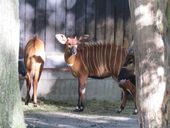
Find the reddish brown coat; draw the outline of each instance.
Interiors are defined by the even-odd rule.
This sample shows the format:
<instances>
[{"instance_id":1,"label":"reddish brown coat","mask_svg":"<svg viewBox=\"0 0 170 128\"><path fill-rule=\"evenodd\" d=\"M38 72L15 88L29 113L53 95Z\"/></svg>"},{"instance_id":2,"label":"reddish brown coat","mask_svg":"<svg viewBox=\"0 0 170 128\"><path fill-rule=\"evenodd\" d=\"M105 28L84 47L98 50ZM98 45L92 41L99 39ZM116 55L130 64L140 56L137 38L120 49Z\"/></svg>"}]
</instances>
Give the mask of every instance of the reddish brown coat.
<instances>
[{"instance_id":1,"label":"reddish brown coat","mask_svg":"<svg viewBox=\"0 0 170 128\"><path fill-rule=\"evenodd\" d=\"M65 37L65 35L61 34L57 34L56 37L59 42L65 45L65 60L68 65L71 68L72 74L78 78L78 93L79 95L77 107L76 106L76 111L83 111L84 109L84 92L85 94L86 85L88 77L97 78L103 78L111 76L114 78L117 78L119 74L121 68L125 61L127 54L128 43L126 39L123 46L118 46L114 44L108 44L104 43L96 42L92 44L87 41L83 38L82 37L78 39L77 38ZM125 84L125 89L129 89L127 90L128 92L129 90L132 95L131 91L133 91L131 87L133 85L129 84ZM121 111L125 108L124 107L120 107Z\"/></svg>"},{"instance_id":2,"label":"reddish brown coat","mask_svg":"<svg viewBox=\"0 0 170 128\"><path fill-rule=\"evenodd\" d=\"M25 63L26 71L26 75L27 89L27 93L25 101L25 105L26 103L27 105L30 99L30 91L32 85L33 87L33 102L36 107L37 103L37 94L38 84L42 71L44 65L45 57L44 45L43 41L41 41L36 35L34 38L29 40L25 48L24 63Z\"/></svg>"}]
</instances>

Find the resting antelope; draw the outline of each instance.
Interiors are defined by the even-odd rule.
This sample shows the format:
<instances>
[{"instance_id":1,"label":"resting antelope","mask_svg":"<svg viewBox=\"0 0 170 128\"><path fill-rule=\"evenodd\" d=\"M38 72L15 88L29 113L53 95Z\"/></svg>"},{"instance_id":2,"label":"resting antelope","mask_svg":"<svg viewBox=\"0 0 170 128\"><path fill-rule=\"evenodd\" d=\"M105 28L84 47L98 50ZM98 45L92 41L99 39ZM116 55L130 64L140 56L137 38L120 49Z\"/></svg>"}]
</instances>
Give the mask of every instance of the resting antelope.
<instances>
[{"instance_id":1,"label":"resting antelope","mask_svg":"<svg viewBox=\"0 0 170 128\"><path fill-rule=\"evenodd\" d=\"M122 46L118 46L114 44L108 43L102 43L96 42L88 44L87 37L82 37L78 39L76 38L64 37L66 36L62 34L58 34L57 33L56 38L60 43L65 45L65 55L64 55L66 63L70 66L72 74L76 77L78 78L78 93L79 97L78 98L78 103L76 108L75 111L83 111L84 109L84 105L83 100L84 102L84 96L88 77L97 78L105 78L111 76L114 78L118 78L119 73L122 66L123 65L126 58L127 52L127 48ZM130 92L133 90L129 90ZM127 44L127 42L124 43ZM124 108L119 108L122 109Z\"/></svg>"},{"instance_id":2,"label":"resting antelope","mask_svg":"<svg viewBox=\"0 0 170 128\"><path fill-rule=\"evenodd\" d=\"M27 106L30 99L30 90L32 85L33 87L33 100L34 106L37 106L37 94L38 84L42 71L44 65L45 57L44 44L36 35L34 38L29 40L25 48L25 52L24 61L26 69L26 79L27 89L27 93L25 101L25 103Z\"/></svg>"}]
</instances>

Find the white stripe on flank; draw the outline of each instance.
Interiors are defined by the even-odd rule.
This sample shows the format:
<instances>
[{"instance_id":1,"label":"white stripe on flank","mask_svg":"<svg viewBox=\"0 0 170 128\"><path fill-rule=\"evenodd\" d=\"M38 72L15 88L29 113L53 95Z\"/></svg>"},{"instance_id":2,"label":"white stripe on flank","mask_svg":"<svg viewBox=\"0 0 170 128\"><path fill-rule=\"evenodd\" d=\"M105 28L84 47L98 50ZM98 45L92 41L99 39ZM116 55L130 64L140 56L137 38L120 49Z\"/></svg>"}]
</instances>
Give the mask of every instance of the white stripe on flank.
<instances>
[{"instance_id":1,"label":"white stripe on flank","mask_svg":"<svg viewBox=\"0 0 170 128\"><path fill-rule=\"evenodd\" d=\"M93 55L89 55L90 54L93 52L89 50L91 50L89 45L87 52L88 51L90 51L90 53L88 53L88 56L87 55L89 67L89 72L92 73L92 64L91 66L92 60L90 59L94 59L90 57Z\"/></svg>"},{"instance_id":2,"label":"white stripe on flank","mask_svg":"<svg viewBox=\"0 0 170 128\"><path fill-rule=\"evenodd\" d=\"M100 58L99 56L100 50L100 45L98 43L97 45L96 58L97 70L97 74L101 75L100 74L99 66L100 67L99 65L100 61L99 62ZM98 52L97 53L97 51L98 51Z\"/></svg>"},{"instance_id":3,"label":"white stripe on flank","mask_svg":"<svg viewBox=\"0 0 170 128\"><path fill-rule=\"evenodd\" d=\"M103 58L102 54L103 50L103 46L101 44L100 49L100 71L101 75L103 71Z\"/></svg>"},{"instance_id":4,"label":"white stripe on flank","mask_svg":"<svg viewBox=\"0 0 170 128\"><path fill-rule=\"evenodd\" d=\"M114 67L113 68L115 74L116 72L115 73L116 66L115 68L117 56L118 46L116 46L115 56L114 61Z\"/></svg>"},{"instance_id":5,"label":"white stripe on flank","mask_svg":"<svg viewBox=\"0 0 170 128\"><path fill-rule=\"evenodd\" d=\"M111 62L112 58L112 53L113 55L112 50L113 44L111 44L110 53L109 62L109 66L110 70L112 70L112 66Z\"/></svg>"},{"instance_id":6,"label":"white stripe on flank","mask_svg":"<svg viewBox=\"0 0 170 128\"><path fill-rule=\"evenodd\" d=\"M90 60L91 68L91 72L94 73L94 69L95 71L94 66L94 62L93 49L93 45L90 50L91 50L91 56Z\"/></svg>"},{"instance_id":7,"label":"white stripe on flank","mask_svg":"<svg viewBox=\"0 0 170 128\"><path fill-rule=\"evenodd\" d=\"M101 52L102 46L101 48L101 43L99 41L99 51L98 56L99 68L98 66L99 75L101 75L101 54L102 50Z\"/></svg>"},{"instance_id":8,"label":"white stripe on flank","mask_svg":"<svg viewBox=\"0 0 170 128\"><path fill-rule=\"evenodd\" d=\"M104 60L103 56L104 58L103 53L104 55L104 51L103 48L104 50L103 45L101 45L101 57L100 55L101 59L100 57L101 69L102 74L104 70L104 63L103 58Z\"/></svg>"},{"instance_id":9,"label":"white stripe on flank","mask_svg":"<svg viewBox=\"0 0 170 128\"><path fill-rule=\"evenodd\" d=\"M88 55L89 54L88 47L89 47L88 44L85 50L86 54L87 55L83 55L86 56L83 58L86 58L86 64L88 65L86 65L89 70L90 67L89 62L88 58L89 60Z\"/></svg>"},{"instance_id":10,"label":"white stripe on flank","mask_svg":"<svg viewBox=\"0 0 170 128\"><path fill-rule=\"evenodd\" d=\"M91 59L92 63L92 71L94 74L96 69L95 66L95 59L94 46L92 48L92 61Z\"/></svg>"},{"instance_id":11,"label":"white stripe on flank","mask_svg":"<svg viewBox=\"0 0 170 128\"><path fill-rule=\"evenodd\" d=\"M104 64L105 66L105 70L108 71L107 66L107 47L108 43L105 47L105 53L104 57L105 59Z\"/></svg>"},{"instance_id":12,"label":"white stripe on flank","mask_svg":"<svg viewBox=\"0 0 170 128\"><path fill-rule=\"evenodd\" d=\"M98 49L97 48L97 44L98 45L97 43L95 47L93 47L94 60L95 74L96 72L98 76L98 68L97 55L98 52L94 50Z\"/></svg>"},{"instance_id":13,"label":"white stripe on flank","mask_svg":"<svg viewBox=\"0 0 170 128\"><path fill-rule=\"evenodd\" d=\"M100 68L101 64L100 63L100 57L101 49L100 51L101 46L99 42L98 44L98 50L99 48L98 52L99 50L98 54L98 58L97 56L98 62L98 71L99 75L101 75Z\"/></svg>"},{"instance_id":14,"label":"white stripe on flank","mask_svg":"<svg viewBox=\"0 0 170 128\"><path fill-rule=\"evenodd\" d=\"M121 66L122 66L122 59L123 55L122 51L123 53L122 49L122 45L121 47L120 60L118 70L117 74L118 73L119 74Z\"/></svg>"}]
</instances>

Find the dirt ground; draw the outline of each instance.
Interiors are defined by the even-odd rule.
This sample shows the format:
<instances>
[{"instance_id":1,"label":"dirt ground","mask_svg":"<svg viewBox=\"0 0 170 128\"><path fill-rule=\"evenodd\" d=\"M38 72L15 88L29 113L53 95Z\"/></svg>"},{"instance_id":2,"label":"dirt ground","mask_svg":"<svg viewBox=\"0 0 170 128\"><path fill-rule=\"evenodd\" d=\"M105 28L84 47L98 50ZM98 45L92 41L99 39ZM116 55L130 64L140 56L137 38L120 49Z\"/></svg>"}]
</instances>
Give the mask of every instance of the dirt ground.
<instances>
[{"instance_id":1,"label":"dirt ground","mask_svg":"<svg viewBox=\"0 0 170 128\"><path fill-rule=\"evenodd\" d=\"M103 102L93 100L91 101L86 102L86 107L84 111L85 112L73 112L75 105L75 103L71 102L64 103L60 102L54 103L47 101L42 101L40 102L38 107L36 109L31 103L27 106L23 105L24 112L26 125L27 125L27 128L139 128L138 120L137 119L137 115L132 115L133 109L133 102L128 102L128 103L124 111L120 114L116 113L116 109L117 110L119 106L119 102L110 103L105 101Z\"/></svg>"}]
</instances>

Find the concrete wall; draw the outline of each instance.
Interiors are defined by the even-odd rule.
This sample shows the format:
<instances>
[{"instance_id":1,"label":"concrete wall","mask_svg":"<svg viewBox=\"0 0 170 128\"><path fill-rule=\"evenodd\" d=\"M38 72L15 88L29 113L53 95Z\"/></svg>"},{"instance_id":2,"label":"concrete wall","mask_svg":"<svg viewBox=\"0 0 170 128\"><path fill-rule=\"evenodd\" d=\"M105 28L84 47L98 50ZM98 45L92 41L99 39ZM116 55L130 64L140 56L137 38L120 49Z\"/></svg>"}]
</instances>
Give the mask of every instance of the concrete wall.
<instances>
[{"instance_id":1,"label":"concrete wall","mask_svg":"<svg viewBox=\"0 0 170 128\"><path fill-rule=\"evenodd\" d=\"M77 83L77 79L74 78L70 72L59 71L49 70L44 70L41 77L38 88L38 96L49 100L58 101L66 101L71 100L77 102L78 95L77 88L78 88ZM121 92L120 88L118 86L116 81L114 81L111 77L101 80L93 79L89 78L87 83L86 94L85 92L86 100L96 99L97 100L102 100L111 101L120 100ZM26 98L25 97L26 91L25 81L21 81L21 91L22 97Z\"/></svg>"}]
</instances>

